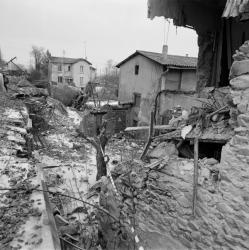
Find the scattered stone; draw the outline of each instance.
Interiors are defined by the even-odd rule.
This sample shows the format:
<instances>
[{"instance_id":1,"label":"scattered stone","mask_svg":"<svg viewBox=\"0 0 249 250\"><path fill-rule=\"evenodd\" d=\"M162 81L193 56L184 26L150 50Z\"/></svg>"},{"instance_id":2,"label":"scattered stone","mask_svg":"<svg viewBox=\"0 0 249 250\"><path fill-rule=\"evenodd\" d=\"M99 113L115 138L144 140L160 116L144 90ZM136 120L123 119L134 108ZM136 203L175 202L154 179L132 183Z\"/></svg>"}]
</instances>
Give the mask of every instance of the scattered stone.
<instances>
[{"instance_id":1,"label":"scattered stone","mask_svg":"<svg viewBox=\"0 0 249 250\"><path fill-rule=\"evenodd\" d=\"M231 67L230 72L230 79L232 79L238 76L244 75L245 73L245 75L249 73L249 60L245 60L241 61L234 61Z\"/></svg>"},{"instance_id":2,"label":"scattered stone","mask_svg":"<svg viewBox=\"0 0 249 250\"><path fill-rule=\"evenodd\" d=\"M166 142L162 142L147 155L152 158L162 158L166 156L178 155L178 150L176 148L175 144L171 142L170 143Z\"/></svg>"}]
</instances>

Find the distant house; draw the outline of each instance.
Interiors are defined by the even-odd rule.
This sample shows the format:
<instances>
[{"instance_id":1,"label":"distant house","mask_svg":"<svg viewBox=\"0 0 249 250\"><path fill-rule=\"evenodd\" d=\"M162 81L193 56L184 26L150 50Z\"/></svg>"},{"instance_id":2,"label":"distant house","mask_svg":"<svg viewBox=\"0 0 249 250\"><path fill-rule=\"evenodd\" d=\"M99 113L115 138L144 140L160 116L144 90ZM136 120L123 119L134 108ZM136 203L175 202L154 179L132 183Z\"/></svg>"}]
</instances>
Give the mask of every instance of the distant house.
<instances>
[{"instance_id":1,"label":"distant house","mask_svg":"<svg viewBox=\"0 0 249 250\"><path fill-rule=\"evenodd\" d=\"M120 70L119 90L118 97L119 104L131 104L135 113L133 117L133 121L131 125L135 125L140 121L148 123L151 109L157 93L166 89L172 91L188 93L193 94L196 90L196 74L197 58L186 56L168 55L168 47L164 44L162 53L159 53L143 51L138 50L118 64L116 65ZM160 110L161 114L167 109L173 108L174 105L179 105L183 104L184 99L175 97L171 100L171 104L166 106L165 102L160 99Z\"/></svg>"},{"instance_id":2,"label":"distant house","mask_svg":"<svg viewBox=\"0 0 249 250\"><path fill-rule=\"evenodd\" d=\"M62 83L75 84L75 86L81 88L86 86L88 82L93 80L96 76L96 70L88 60L81 58L76 58L56 57L51 57L49 61L49 67L48 72L50 81L58 83Z\"/></svg>"}]
</instances>

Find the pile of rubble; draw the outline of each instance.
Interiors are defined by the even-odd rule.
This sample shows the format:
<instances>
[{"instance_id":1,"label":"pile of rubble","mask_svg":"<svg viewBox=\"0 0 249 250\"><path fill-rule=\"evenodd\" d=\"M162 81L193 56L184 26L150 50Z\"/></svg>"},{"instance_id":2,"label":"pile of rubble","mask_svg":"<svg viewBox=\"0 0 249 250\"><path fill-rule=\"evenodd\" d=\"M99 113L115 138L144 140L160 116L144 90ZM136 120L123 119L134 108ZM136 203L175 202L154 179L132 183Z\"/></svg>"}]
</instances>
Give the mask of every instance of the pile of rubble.
<instances>
[{"instance_id":1,"label":"pile of rubble","mask_svg":"<svg viewBox=\"0 0 249 250\"><path fill-rule=\"evenodd\" d=\"M33 160L29 158L27 140L29 126L27 110L21 101L9 99L6 95L0 95L0 102L1 123L0 136L0 249L6 249L37 248L49 246L46 242L43 242L44 230L48 230L46 227L42 227L43 221L44 200L41 192L36 191L39 187L39 181Z\"/></svg>"},{"instance_id":2,"label":"pile of rubble","mask_svg":"<svg viewBox=\"0 0 249 250\"><path fill-rule=\"evenodd\" d=\"M113 173L119 196L115 194L112 184L103 180L103 184L100 195L100 204L111 213L117 217L121 223L117 224L113 219L101 213L100 222L102 229L103 238L106 242L106 249L115 249L116 245L120 249L127 249L138 245L135 239L135 234L140 239L140 244L146 249L201 249L226 247L228 249L246 249L248 245L247 238L248 230L247 219L244 213L246 205L236 203L238 199L233 192L231 195L228 190L222 190L221 185L220 164L214 159L205 158L199 161L198 198L197 197L196 215L194 218L192 212L193 182L193 160L181 159L176 156L172 156L157 163L153 163L146 166L142 163L133 161L118 165L114 168ZM135 232L132 231L129 222L131 222ZM226 187L233 191L232 187Z\"/></svg>"}]
</instances>

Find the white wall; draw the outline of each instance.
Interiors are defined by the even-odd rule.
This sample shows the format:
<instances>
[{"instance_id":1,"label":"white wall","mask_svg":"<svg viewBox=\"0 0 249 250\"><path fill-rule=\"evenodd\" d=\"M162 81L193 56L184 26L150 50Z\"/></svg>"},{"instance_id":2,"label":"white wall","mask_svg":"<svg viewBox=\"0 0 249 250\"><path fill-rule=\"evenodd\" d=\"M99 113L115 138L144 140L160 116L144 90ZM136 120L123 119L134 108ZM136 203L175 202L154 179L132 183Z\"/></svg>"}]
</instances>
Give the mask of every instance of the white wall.
<instances>
[{"instance_id":1,"label":"white wall","mask_svg":"<svg viewBox=\"0 0 249 250\"><path fill-rule=\"evenodd\" d=\"M119 92L118 99L121 104L125 103L129 103L133 102L133 93L140 93L142 98L147 98L150 96L154 95L157 91L159 87L159 79L163 70L162 66L140 55L138 55L131 59L122 65L120 67L120 71ZM139 74L135 76L135 65L139 65Z\"/></svg>"},{"instance_id":2,"label":"white wall","mask_svg":"<svg viewBox=\"0 0 249 250\"><path fill-rule=\"evenodd\" d=\"M74 82L76 85L76 87L85 87L90 80L91 78L90 65L86 62L84 61L80 61L74 64L73 65L73 76ZM80 66L83 66L83 72L80 72ZM83 83L80 82L80 77L83 77Z\"/></svg>"},{"instance_id":3,"label":"white wall","mask_svg":"<svg viewBox=\"0 0 249 250\"><path fill-rule=\"evenodd\" d=\"M72 77L74 82L76 86L77 87L82 88L80 87L85 87L86 85L90 80L91 79L90 64L84 61L79 61L79 62L72 64L64 64L64 77ZM58 71L58 65L60 64L56 64L50 63L49 66L49 80L52 81L59 83L58 82L58 76L63 76L63 68L62 71ZM83 66L83 72L80 72L80 66ZM83 77L83 83L80 82L80 77ZM68 66L70 65L71 67L71 71L68 71Z\"/></svg>"},{"instance_id":4,"label":"white wall","mask_svg":"<svg viewBox=\"0 0 249 250\"><path fill-rule=\"evenodd\" d=\"M196 71L195 69L193 70L186 70L182 71L181 89L181 90L188 91L196 91L197 85L197 78Z\"/></svg>"},{"instance_id":5,"label":"white wall","mask_svg":"<svg viewBox=\"0 0 249 250\"><path fill-rule=\"evenodd\" d=\"M51 69L50 77L50 81L53 81L58 83L58 76L63 76L63 68L62 66L62 71L58 71L58 65L60 64L50 64L49 67L49 72ZM72 64L64 64L64 77L73 77L72 70L73 70L72 68ZM71 66L71 71L68 71L68 66Z\"/></svg>"}]
</instances>

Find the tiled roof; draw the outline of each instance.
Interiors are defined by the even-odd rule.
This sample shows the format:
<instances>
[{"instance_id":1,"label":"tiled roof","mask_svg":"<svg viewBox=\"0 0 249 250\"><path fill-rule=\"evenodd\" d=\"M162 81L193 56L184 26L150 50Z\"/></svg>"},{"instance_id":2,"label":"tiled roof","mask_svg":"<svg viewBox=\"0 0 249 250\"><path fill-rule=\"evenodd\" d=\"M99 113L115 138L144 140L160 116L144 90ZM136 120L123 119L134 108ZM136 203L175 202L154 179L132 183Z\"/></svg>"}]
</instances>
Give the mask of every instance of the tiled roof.
<instances>
[{"instance_id":1,"label":"tiled roof","mask_svg":"<svg viewBox=\"0 0 249 250\"><path fill-rule=\"evenodd\" d=\"M62 63L62 62L66 64L73 64L78 62L79 61L84 61L91 65L92 65L89 61L83 58L75 58L59 57L51 57L50 60L51 63Z\"/></svg>"},{"instance_id":2,"label":"tiled roof","mask_svg":"<svg viewBox=\"0 0 249 250\"><path fill-rule=\"evenodd\" d=\"M173 66L173 67L192 68L196 68L197 64L197 58L195 57L184 56L172 55L167 55L166 61L163 57L161 53L150 52L146 51L137 50L136 52L115 66L119 67L124 63L130 59L137 55L142 55L147 58L152 60L162 65Z\"/></svg>"}]
</instances>

